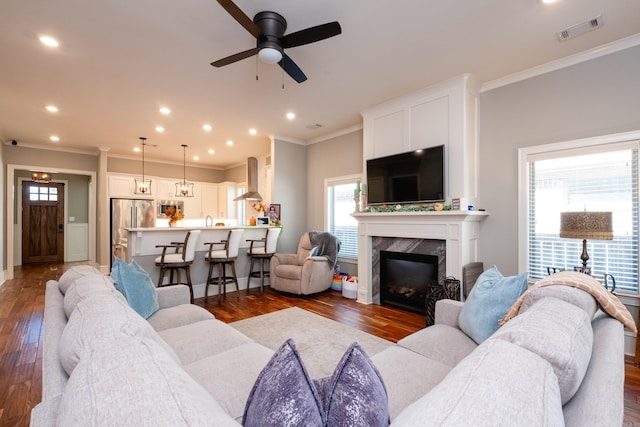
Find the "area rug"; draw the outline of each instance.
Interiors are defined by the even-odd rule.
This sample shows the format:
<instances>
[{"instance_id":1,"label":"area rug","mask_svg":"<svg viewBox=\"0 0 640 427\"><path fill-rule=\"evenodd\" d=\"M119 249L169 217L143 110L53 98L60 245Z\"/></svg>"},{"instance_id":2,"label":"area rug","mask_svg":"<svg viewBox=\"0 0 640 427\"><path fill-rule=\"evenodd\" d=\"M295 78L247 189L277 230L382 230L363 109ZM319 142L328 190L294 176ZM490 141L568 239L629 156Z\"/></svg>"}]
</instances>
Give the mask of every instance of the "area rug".
<instances>
[{"instance_id":1,"label":"area rug","mask_svg":"<svg viewBox=\"0 0 640 427\"><path fill-rule=\"evenodd\" d=\"M393 343L332 320L296 307L293 307L231 323L232 326L255 341L273 350L277 350L287 338L293 338L309 373L312 378L319 378L331 375L342 356L352 342L358 342L368 355L371 356L393 345Z\"/></svg>"}]
</instances>

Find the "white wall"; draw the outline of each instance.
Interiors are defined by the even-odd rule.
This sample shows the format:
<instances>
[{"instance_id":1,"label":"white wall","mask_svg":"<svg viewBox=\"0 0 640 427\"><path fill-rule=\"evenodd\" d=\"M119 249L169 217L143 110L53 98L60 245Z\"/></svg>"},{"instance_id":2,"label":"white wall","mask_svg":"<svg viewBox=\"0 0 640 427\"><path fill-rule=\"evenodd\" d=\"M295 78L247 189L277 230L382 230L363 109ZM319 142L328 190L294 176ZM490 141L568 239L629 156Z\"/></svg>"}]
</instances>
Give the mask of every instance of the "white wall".
<instances>
[{"instance_id":1,"label":"white wall","mask_svg":"<svg viewBox=\"0 0 640 427\"><path fill-rule=\"evenodd\" d=\"M480 93L479 146L479 198L478 207L486 209L490 214L481 227L479 257L487 265L496 264L504 274L516 274L518 269L517 248L517 152L518 148L636 130L640 130L640 48L636 46L628 49L522 81Z\"/></svg>"}]
</instances>

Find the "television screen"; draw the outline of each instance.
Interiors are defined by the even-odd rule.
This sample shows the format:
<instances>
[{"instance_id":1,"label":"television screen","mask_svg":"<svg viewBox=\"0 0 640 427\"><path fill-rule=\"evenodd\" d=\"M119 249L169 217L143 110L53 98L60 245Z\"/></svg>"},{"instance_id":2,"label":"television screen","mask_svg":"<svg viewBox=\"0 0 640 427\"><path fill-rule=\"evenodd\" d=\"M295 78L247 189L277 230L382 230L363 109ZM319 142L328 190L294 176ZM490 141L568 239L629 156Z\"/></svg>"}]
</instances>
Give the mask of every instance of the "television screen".
<instances>
[{"instance_id":1,"label":"television screen","mask_svg":"<svg viewBox=\"0 0 640 427\"><path fill-rule=\"evenodd\" d=\"M444 201L444 145L441 145L420 150L368 160L367 165L368 204L413 203Z\"/></svg>"}]
</instances>

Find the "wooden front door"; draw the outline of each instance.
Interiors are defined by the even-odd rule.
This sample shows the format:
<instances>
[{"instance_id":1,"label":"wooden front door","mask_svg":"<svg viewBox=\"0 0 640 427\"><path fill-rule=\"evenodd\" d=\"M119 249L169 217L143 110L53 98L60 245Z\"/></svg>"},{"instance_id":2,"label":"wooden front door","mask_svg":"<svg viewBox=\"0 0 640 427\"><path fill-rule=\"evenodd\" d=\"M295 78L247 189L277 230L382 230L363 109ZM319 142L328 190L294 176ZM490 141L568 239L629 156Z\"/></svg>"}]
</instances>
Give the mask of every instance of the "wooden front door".
<instances>
[{"instance_id":1,"label":"wooden front door","mask_svg":"<svg viewBox=\"0 0 640 427\"><path fill-rule=\"evenodd\" d=\"M64 262L64 183L41 183L30 181L23 181L22 206L22 265L49 262Z\"/></svg>"}]
</instances>

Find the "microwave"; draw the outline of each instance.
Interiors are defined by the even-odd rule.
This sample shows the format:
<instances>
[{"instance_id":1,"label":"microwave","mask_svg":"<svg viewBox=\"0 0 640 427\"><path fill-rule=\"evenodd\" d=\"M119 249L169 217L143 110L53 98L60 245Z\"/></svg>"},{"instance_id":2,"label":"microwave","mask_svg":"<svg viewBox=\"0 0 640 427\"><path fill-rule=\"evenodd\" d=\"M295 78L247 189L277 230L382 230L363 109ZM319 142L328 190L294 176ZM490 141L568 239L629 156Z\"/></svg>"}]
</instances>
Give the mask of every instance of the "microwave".
<instances>
[{"instance_id":1,"label":"microwave","mask_svg":"<svg viewBox=\"0 0 640 427\"><path fill-rule=\"evenodd\" d=\"M184 201L166 200L160 200L157 202L158 212L158 218L162 218L165 217L165 212L170 208L179 209L184 216Z\"/></svg>"}]
</instances>

